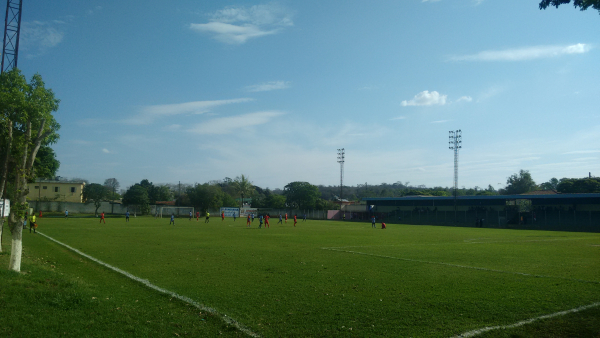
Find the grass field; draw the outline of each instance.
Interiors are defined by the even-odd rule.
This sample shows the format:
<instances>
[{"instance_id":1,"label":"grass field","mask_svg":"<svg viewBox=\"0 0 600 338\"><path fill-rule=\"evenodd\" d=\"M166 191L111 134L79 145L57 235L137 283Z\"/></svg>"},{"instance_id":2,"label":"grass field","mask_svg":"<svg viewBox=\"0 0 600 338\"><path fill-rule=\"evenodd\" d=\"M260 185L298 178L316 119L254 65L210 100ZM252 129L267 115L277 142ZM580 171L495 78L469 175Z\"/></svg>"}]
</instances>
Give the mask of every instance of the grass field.
<instances>
[{"instance_id":1,"label":"grass field","mask_svg":"<svg viewBox=\"0 0 600 338\"><path fill-rule=\"evenodd\" d=\"M274 219L270 229L257 229L258 220L248 229L243 219L212 219L209 224L178 218L175 226L168 226L169 220L138 217L127 223L121 218L108 219L105 225L92 218L42 218L39 231L88 255L214 310L212 314L153 290L67 249L43 236L24 233L24 276L16 276L0 268L0 281L11 281L0 295L0 308L6 309L13 294L27 289L35 295L15 301L36 303L35 299L50 299L47 307L61 313L64 319L45 328L46 335L104 336L108 332L121 332L115 335L170 336L246 335L225 322L222 318L231 318L252 333L262 336L317 336L450 337L488 327L512 325L526 320L586 306L591 306L579 312L561 315L514 328L493 330L479 335L488 336L600 337L600 234L402 225L389 225L387 230L371 229L371 224L327 221L311 221L278 225ZM57 313L33 315L28 319L0 317L0 333L17 336L25 330L44 330L42 324ZM42 286L49 280L58 280L52 288ZM8 255L2 254L0 263L7 267ZM6 231L3 245L11 243ZM45 294L37 288L58 291Z\"/></svg>"}]
</instances>

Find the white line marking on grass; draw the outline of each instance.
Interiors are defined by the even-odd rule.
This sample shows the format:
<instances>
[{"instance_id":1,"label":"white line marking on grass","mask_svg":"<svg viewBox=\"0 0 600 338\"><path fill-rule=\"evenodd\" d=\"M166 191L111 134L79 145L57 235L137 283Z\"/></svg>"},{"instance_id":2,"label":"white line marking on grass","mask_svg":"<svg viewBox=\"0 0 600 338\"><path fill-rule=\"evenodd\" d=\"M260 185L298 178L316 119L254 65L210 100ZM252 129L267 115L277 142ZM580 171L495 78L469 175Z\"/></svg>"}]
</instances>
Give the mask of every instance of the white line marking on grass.
<instances>
[{"instance_id":1,"label":"white line marking on grass","mask_svg":"<svg viewBox=\"0 0 600 338\"><path fill-rule=\"evenodd\" d=\"M369 256L392 259L413 262L441 265L462 268L493 272L526 276L530 277L545 278L552 278L573 281L596 284L600 284L600 282L596 281L591 281L579 279L554 276L539 275L517 272L498 270L485 268L454 264L449 263L420 260L404 258L374 254L355 251L343 250L332 248L320 248L326 250L349 253Z\"/></svg>"},{"instance_id":2,"label":"white line marking on grass","mask_svg":"<svg viewBox=\"0 0 600 338\"><path fill-rule=\"evenodd\" d=\"M49 236L38 231L37 233L66 248L86 258L106 267L146 286L161 293L171 296L189 304L201 310L217 316L228 325L232 325L242 332L252 337L260 337L260 335L253 332L242 324L238 322L234 319L224 314L222 314L215 309L199 303L185 296L182 296L176 293L159 287L146 280L133 275L123 270L108 264L82 252Z\"/></svg>"},{"instance_id":3,"label":"white line marking on grass","mask_svg":"<svg viewBox=\"0 0 600 338\"><path fill-rule=\"evenodd\" d=\"M467 332L453 337L454 338L460 338L473 337L481 334L486 332L501 329L509 329L518 327L535 322L536 321L574 313L588 309L600 306L600 301L589 305L583 306L573 309L559 312L534 318L528 319L514 324L502 326L488 327L483 328Z\"/></svg>"}]
</instances>

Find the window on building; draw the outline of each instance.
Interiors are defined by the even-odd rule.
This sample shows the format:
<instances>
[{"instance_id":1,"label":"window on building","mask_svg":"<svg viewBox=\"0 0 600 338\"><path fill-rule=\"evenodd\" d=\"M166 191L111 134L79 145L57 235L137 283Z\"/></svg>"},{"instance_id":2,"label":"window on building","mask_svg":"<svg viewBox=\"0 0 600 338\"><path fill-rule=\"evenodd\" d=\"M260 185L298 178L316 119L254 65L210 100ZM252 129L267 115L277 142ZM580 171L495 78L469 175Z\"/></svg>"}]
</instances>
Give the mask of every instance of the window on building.
<instances>
[{"instance_id":1,"label":"window on building","mask_svg":"<svg viewBox=\"0 0 600 338\"><path fill-rule=\"evenodd\" d=\"M39 186L35 186L34 189L39 189Z\"/></svg>"},{"instance_id":2,"label":"window on building","mask_svg":"<svg viewBox=\"0 0 600 338\"><path fill-rule=\"evenodd\" d=\"M76 189L75 187L71 187L70 189L71 193L73 193L77 190Z\"/></svg>"},{"instance_id":3,"label":"window on building","mask_svg":"<svg viewBox=\"0 0 600 338\"><path fill-rule=\"evenodd\" d=\"M54 192L59 192L59 187L55 187L54 190Z\"/></svg>"},{"instance_id":4,"label":"window on building","mask_svg":"<svg viewBox=\"0 0 600 338\"><path fill-rule=\"evenodd\" d=\"M43 189L47 189L47 186L43 186Z\"/></svg>"}]
</instances>

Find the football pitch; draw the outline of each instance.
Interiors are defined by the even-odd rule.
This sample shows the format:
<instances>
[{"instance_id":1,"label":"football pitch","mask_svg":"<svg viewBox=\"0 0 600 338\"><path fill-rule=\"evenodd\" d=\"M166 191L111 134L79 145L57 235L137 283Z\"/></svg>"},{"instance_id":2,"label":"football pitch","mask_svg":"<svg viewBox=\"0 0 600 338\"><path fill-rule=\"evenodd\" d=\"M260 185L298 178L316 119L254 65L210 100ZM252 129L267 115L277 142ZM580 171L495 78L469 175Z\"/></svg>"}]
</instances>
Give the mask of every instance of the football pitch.
<instances>
[{"instance_id":1,"label":"football pitch","mask_svg":"<svg viewBox=\"0 0 600 338\"><path fill-rule=\"evenodd\" d=\"M54 250L68 246L90 257L76 258L85 262L93 258L162 290L172 293L230 323L249 336L341 336L452 337L464 334L479 334L484 328L520 325L526 321L567 311L600 306L600 234L434 226L388 225L388 229L372 229L370 223L307 220L294 228L291 220L282 225L273 217L270 228L258 229L258 219L247 229L245 219L211 218L209 223L179 217L173 227L166 218L137 217L126 223L124 218L108 218L106 225L93 218L46 218L39 221L42 236L24 235L24 248L51 244ZM106 274L118 273L106 267Z\"/></svg>"}]
</instances>

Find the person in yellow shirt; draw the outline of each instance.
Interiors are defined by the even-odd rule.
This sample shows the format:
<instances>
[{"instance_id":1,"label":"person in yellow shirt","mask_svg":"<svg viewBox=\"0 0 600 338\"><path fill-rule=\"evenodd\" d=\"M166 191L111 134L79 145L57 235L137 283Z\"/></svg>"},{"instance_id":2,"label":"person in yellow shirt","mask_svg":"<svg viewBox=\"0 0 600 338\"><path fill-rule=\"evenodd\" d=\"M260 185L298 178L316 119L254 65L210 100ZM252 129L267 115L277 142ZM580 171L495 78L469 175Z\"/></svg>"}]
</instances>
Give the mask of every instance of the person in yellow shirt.
<instances>
[{"instance_id":1,"label":"person in yellow shirt","mask_svg":"<svg viewBox=\"0 0 600 338\"><path fill-rule=\"evenodd\" d=\"M32 213L31 217L30 218L30 225L29 230L31 234L31 231L33 227L33 232L36 233L37 225L36 221L36 217L35 214Z\"/></svg>"},{"instance_id":2,"label":"person in yellow shirt","mask_svg":"<svg viewBox=\"0 0 600 338\"><path fill-rule=\"evenodd\" d=\"M206 214L205 223L208 223L210 218L210 214L207 210Z\"/></svg>"}]
</instances>

